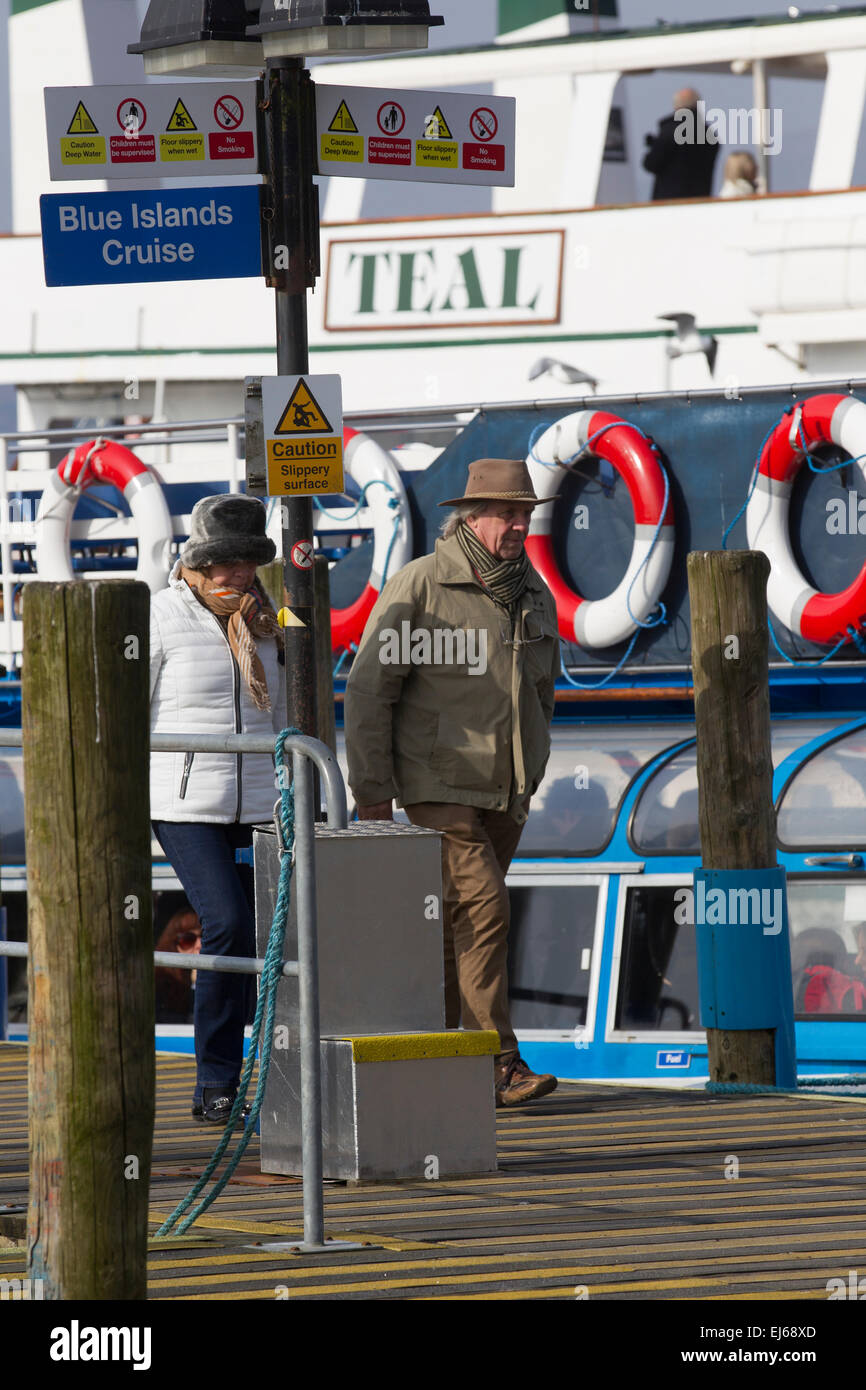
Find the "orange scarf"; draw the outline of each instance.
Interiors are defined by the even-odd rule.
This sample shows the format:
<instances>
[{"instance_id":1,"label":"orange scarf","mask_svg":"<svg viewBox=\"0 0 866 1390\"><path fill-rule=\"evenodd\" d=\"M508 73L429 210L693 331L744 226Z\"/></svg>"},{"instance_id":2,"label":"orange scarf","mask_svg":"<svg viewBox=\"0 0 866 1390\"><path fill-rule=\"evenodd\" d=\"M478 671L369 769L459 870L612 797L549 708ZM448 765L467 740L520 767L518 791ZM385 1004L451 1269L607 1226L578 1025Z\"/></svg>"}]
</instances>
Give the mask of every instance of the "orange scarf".
<instances>
[{"instance_id":1,"label":"orange scarf","mask_svg":"<svg viewBox=\"0 0 866 1390\"><path fill-rule=\"evenodd\" d=\"M278 620L268 597L256 578L248 591L243 592L217 584L201 572L182 565L180 574L202 605L219 618L228 617L227 632L230 647L256 707L261 710L271 710L271 703L264 670L253 638L275 637L279 652L284 651L284 640Z\"/></svg>"}]
</instances>

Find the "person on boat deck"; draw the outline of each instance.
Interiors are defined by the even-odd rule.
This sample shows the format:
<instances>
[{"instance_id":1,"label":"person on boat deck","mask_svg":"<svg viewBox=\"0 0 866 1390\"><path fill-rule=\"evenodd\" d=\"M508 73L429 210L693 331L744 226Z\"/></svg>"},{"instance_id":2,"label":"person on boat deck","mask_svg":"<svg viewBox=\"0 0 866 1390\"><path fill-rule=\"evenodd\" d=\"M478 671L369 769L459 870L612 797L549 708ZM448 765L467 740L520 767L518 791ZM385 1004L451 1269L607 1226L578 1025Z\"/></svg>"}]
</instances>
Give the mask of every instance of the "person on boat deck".
<instances>
[{"instance_id":1,"label":"person on boat deck","mask_svg":"<svg viewBox=\"0 0 866 1390\"><path fill-rule=\"evenodd\" d=\"M192 510L190 535L170 575L167 588L152 598L150 641L151 733L276 734L285 726L284 642L278 619L256 575L256 567L274 559L276 545L265 535L266 511L260 500L230 493L201 499ZM150 791L153 830L201 923L201 954L254 956L255 939L252 868L236 862L236 851L251 846L253 823L271 820L276 795L273 759L268 754L152 753ZM242 1062L244 1029L253 995L251 976L199 970L195 989L194 1024L197 1073L192 1115L199 1120L225 1124L236 1097Z\"/></svg>"},{"instance_id":2,"label":"person on boat deck","mask_svg":"<svg viewBox=\"0 0 866 1390\"><path fill-rule=\"evenodd\" d=\"M725 199L754 195L762 190L759 177L757 163L749 151L735 151L727 157L724 167L724 180L718 196Z\"/></svg>"},{"instance_id":3,"label":"person on boat deck","mask_svg":"<svg viewBox=\"0 0 866 1390\"><path fill-rule=\"evenodd\" d=\"M509 902L504 878L526 822L530 799L542 780L549 753L555 682L561 666L554 599L525 554L524 544L536 498L525 462L482 458L471 465L465 495L439 504L455 508L445 521L434 553L411 562L387 582L370 616L348 680L345 699L348 775L361 819L391 819L393 797L401 802L411 823L442 832L444 965L446 1028L496 1029L501 1043L495 1067L496 1105L514 1105L554 1090L556 1078L532 1073L521 1057L509 1016L507 969Z\"/></svg>"},{"instance_id":4,"label":"person on boat deck","mask_svg":"<svg viewBox=\"0 0 866 1390\"><path fill-rule=\"evenodd\" d=\"M660 121L657 135L646 135L647 152L643 160L643 168L655 176L652 194L652 201L667 199L709 197L712 189L713 170L718 150L717 143L705 139L705 130L698 133L697 128L699 94L694 89L685 88L674 94L673 113Z\"/></svg>"}]
</instances>

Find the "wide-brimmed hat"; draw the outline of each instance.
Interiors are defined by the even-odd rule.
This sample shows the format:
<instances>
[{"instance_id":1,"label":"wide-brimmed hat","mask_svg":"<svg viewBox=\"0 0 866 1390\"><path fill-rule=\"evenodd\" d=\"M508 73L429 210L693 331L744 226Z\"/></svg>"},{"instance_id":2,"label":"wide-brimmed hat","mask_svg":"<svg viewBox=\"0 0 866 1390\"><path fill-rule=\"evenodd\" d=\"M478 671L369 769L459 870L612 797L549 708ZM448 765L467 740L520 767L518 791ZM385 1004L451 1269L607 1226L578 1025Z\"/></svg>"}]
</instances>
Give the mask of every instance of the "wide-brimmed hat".
<instances>
[{"instance_id":1,"label":"wide-brimmed hat","mask_svg":"<svg viewBox=\"0 0 866 1390\"><path fill-rule=\"evenodd\" d=\"M508 501L519 503L538 504L540 500L535 494L529 472L524 460L493 459L480 459L470 464L465 494L461 497L449 499L438 504L442 506L452 506L465 501Z\"/></svg>"},{"instance_id":2,"label":"wide-brimmed hat","mask_svg":"<svg viewBox=\"0 0 866 1390\"><path fill-rule=\"evenodd\" d=\"M180 553L181 562L190 569L198 569L215 564L239 561L262 565L274 560L277 546L266 535L267 512L261 500L242 494L221 494L200 499L192 509L190 536Z\"/></svg>"}]
</instances>

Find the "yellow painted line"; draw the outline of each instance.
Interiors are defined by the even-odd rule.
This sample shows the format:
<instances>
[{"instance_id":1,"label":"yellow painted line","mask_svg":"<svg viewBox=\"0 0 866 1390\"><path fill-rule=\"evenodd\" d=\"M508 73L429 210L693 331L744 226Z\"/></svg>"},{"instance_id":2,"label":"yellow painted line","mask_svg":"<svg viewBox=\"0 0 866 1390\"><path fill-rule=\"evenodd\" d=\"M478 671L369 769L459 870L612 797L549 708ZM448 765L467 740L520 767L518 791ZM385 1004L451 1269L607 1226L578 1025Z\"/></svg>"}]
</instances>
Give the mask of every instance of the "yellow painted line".
<instances>
[{"instance_id":1,"label":"yellow painted line","mask_svg":"<svg viewBox=\"0 0 866 1390\"><path fill-rule=\"evenodd\" d=\"M282 1236L303 1241L303 1224L264 1223L248 1221L231 1216L221 1218L203 1216L197 1219L195 1226L218 1231L264 1234L271 1237ZM325 1240L331 1234L335 1240L351 1240L361 1243L367 1242L394 1250L430 1249L433 1243L422 1241L405 1241L392 1237L384 1237L368 1233L342 1231L338 1233L328 1232ZM161 1214L150 1212L148 1220L161 1225L170 1213ZM171 1237L166 1237L166 1248L170 1248Z\"/></svg>"},{"instance_id":2,"label":"yellow painted line","mask_svg":"<svg viewBox=\"0 0 866 1390\"><path fill-rule=\"evenodd\" d=\"M166 1268L199 1268L204 1264L212 1267L233 1264L270 1262L281 1267L292 1283L342 1273L358 1276L362 1274L382 1274L385 1269L403 1273L413 1270L431 1270L445 1276L445 1271L467 1267L475 1269L536 1259L542 1261L549 1259L549 1251L539 1251L536 1255L520 1254L464 1257L442 1255L426 1260L375 1261L370 1263L330 1264L326 1267L286 1265L282 1260L282 1252L261 1252L213 1257L209 1260L172 1261L168 1266L161 1263L150 1266L154 1274ZM682 1254L677 1264L692 1269L784 1261L800 1261L833 1258L835 1251L788 1251L777 1253L714 1255L708 1258L687 1258L687 1252L674 1245L669 1248ZM196 1282L185 1276L148 1278L148 1287L154 1289L191 1285L209 1287L213 1284L248 1279L270 1278L275 1270L260 1271L253 1270L205 1274ZM586 1275L625 1273L650 1273L653 1269L664 1270L669 1262L633 1258L580 1266ZM854 1259L866 1255L866 1244L843 1251L844 1258ZM780 1270L767 1270L769 1276L779 1275Z\"/></svg>"},{"instance_id":3,"label":"yellow painted line","mask_svg":"<svg viewBox=\"0 0 866 1390\"><path fill-rule=\"evenodd\" d=\"M305 1299L313 1296L414 1288L438 1284L465 1286L497 1282L535 1281L550 1278L574 1280L582 1284L593 1270L585 1265L522 1269L518 1271L460 1275L456 1277L391 1279L333 1283L300 1287L297 1293ZM730 1275L717 1277L691 1276L654 1280L617 1281L606 1284L588 1286L589 1300L603 1293L656 1292L679 1289L726 1288L733 1284L778 1282L784 1279L801 1279L804 1271L798 1271L786 1276L785 1271L767 1271L742 1274L732 1271ZM245 1291L236 1289L231 1292L209 1292L212 1283L234 1279L235 1284L240 1276L217 1276L216 1280L208 1281L202 1285L204 1291L195 1293L195 1301L231 1297L241 1299ZM817 1280L840 1276L837 1267L808 1271ZM490 1297L499 1297L500 1293L492 1293ZM798 1297L793 1290L790 1297ZM543 1297L546 1290L536 1295Z\"/></svg>"},{"instance_id":4,"label":"yellow painted line","mask_svg":"<svg viewBox=\"0 0 866 1390\"><path fill-rule=\"evenodd\" d=\"M451 1057L456 1056L493 1056L499 1051L499 1035L494 1031L475 1030L463 1032L426 1033L348 1037L339 1040L351 1043L353 1060L358 1063L366 1063Z\"/></svg>"}]
</instances>

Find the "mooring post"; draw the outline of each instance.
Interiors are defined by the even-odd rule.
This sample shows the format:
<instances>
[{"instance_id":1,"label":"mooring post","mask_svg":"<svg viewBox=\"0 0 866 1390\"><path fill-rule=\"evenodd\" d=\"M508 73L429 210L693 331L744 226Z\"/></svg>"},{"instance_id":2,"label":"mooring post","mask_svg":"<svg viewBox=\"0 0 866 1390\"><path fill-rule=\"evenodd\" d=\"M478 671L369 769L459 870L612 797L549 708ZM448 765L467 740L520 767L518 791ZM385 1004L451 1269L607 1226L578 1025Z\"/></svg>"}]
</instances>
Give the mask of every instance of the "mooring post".
<instances>
[{"instance_id":1,"label":"mooring post","mask_svg":"<svg viewBox=\"0 0 866 1390\"><path fill-rule=\"evenodd\" d=\"M702 1021L707 1027L709 1074L713 1082L792 1086L796 1081L793 1010L784 871L777 868L775 814L772 795L766 584L771 566L763 552L691 552L687 562L690 597L702 870L695 876L694 910L697 935Z\"/></svg>"},{"instance_id":2,"label":"mooring post","mask_svg":"<svg viewBox=\"0 0 866 1390\"><path fill-rule=\"evenodd\" d=\"M329 569L327 557L316 554L314 565L315 648L317 692L317 737L336 754L336 736L332 668ZM258 570L258 576L278 613L289 603L283 584L283 563L276 560Z\"/></svg>"},{"instance_id":3,"label":"mooring post","mask_svg":"<svg viewBox=\"0 0 866 1390\"><path fill-rule=\"evenodd\" d=\"M43 1297L58 1300L145 1299L146 1293L147 1219L155 1096L154 995L149 804L149 593L144 583L111 581L28 584L24 606L22 717L29 921L29 1110L31 1173L28 1225L29 1275L43 1281Z\"/></svg>"}]
</instances>

